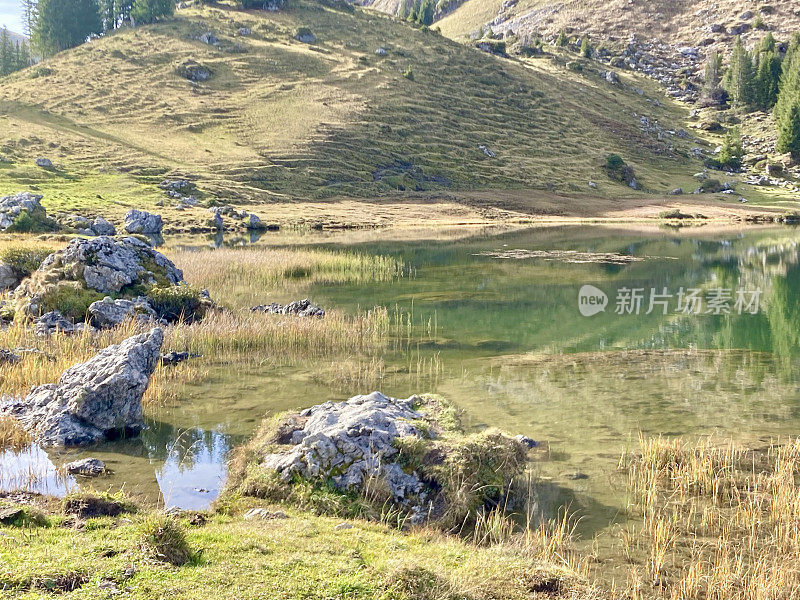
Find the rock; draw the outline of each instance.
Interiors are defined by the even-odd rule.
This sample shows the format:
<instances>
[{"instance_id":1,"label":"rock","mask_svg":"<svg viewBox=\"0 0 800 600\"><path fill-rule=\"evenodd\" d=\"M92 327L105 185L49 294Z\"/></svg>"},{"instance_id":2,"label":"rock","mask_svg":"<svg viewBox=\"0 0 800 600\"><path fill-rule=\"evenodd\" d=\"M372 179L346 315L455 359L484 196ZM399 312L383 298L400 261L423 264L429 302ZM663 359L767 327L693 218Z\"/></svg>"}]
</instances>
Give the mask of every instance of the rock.
<instances>
[{"instance_id":1,"label":"rock","mask_svg":"<svg viewBox=\"0 0 800 600\"><path fill-rule=\"evenodd\" d=\"M0 349L0 365L11 365L18 364L22 360L20 356L9 350L4 349Z\"/></svg>"},{"instance_id":2,"label":"rock","mask_svg":"<svg viewBox=\"0 0 800 600\"><path fill-rule=\"evenodd\" d=\"M128 211L125 217L125 229L128 233L149 234L160 234L162 230L163 224L161 216L143 211L133 209Z\"/></svg>"},{"instance_id":3,"label":"rock","mask_svg":"<svg viewBox=\"0 0 800 600\"><path fill-rule=\"evenodd\" d=\"M311 30L305 27L301 27L295 32L294 37L297 40L303 43L309 44L313 44L317 42L317 38L316 37Z\"/></svg>"},{"instance_id":4,"label":"rock","mask_svg":"<svg viewBox=\"0 0 800 600\"><path fill-rule=\"evenodd\" d=\"M620 79L618 74L614 71L609 71L605 73L605 77L606 81L610 83L615 85L620 83Z\"/></svg>"},{"instance_id":5,"label":"rock","mask_svg":"<svg viewBox=\"0 0 800 600\"><path fill-rule=\"evenodd\" d=\"M338 531L345 530L353 529L354 526L350 523L344 522L335 526L333 529Z\"/></svg>"},{"instance_id":6,"label":"rock","mask_svg":"<svg viewBox=\"0 0 800 600\"><path fill-rule=\"evenodd\" d=\"M378 57L379 56L383 57L388 55L388 51L384 47L380 47L376 49L375 53Z\"/></svg>"},{"instance_id":7,"label":"rock","mask_svg":"<svg viewBox=\"0 0 800 600\"><path fill-rule=\"evenodd\" d=\"M270 511L264 508L253 508L244 513L244 520L262 520L285 519L290 518L282 511Z\"/></svg>"},{"instance_id":8,"label":"rock","mask_svg":"<svg viewBox=\"0 0 800 600\"><path fill-rule=\"evenodd\" d=\"M43 446L81 446L115 438L121 435L138 435L143 426L141 399L159 359L163 336L161 328L154 328L150 332L134 336L117 345L109 346L84 363L73 366L64 372L57 383L38 386L24 399L12 399L0 404L0 413L15 417Z\"/></svg>"},{"instance_id":9,"label":"rock","mask_svg":"<svg viewBox=\"0 0 800 600\"><path fill-rule=\"evenodd\" d=\"M213 228L219 231L224 230L224 223L223 218L221 214L218 209L211 209L213 213L210 224Z\"/></svg>"},{"instance_id":10,"label":"rock","mask_svg":"<svg viewBox=\"0 0 800 600\"><path fill-rule=\"evenodd\" d=\"M478 148L487 156L491 158L495 158L495 153L486 146L484 145L479 145Z\"/></svg>"},{"instance_id":11,"label":"rock","mask_svg":"<svg viewBox=\"0 0 800 600\"><path fill-rule=\"evenodd\" d=\"M4 507L0 508L0 524L6 525L10 525L14 523L18 518L22 517L24 512L21 506L11 506L9 507Z\"/></svg>"},{"instance_id":12,"label":"rock","mask_svg":"<svg viewBox=\"0 0 800 600\"><path fill-rule=\"evenodd\" d=\"M14 269L9 265L0 262L0 291L7 290L15 288L19 285L20 281Z\"/></svg>"},{"instance_id":13,"label":"rock","mask_svg":"<svg viewBox=\"0 0 800 600\"><path fill-rule=\"evenodd\" d=\"M529 437L519 434L514 439L525 446L529 449L535 448L539 445L538 442Z\"/></svg>"},{"instance_id":14,"label":"rock","mask_svg":"<svg viewBox=\"0 0 800 600\"><path fill-rule=\"evenodd\" d=\"M42 315L34 320L34 329L37 336L48 336L58 332L65 334L70 334L83 331L85 324L83 323L76 324L72 321L67 319L58 310L53 310Z\"/></svg>"},{"instance_id":15,"label":"rock","mask_svg":"<svg viewBox=\"0 0 800 600\"><path fill-rule=\"evenodd\" d=\"M95 218L90 227L91 231L97 236L112 236L116 235L116 230L113 224L101 216Z\"/></svg>"},{"instance_id":16,"label":"rock","mask_svg":"<svg viewBox=\"0 0 800 600\"><path fill-rule=\"evenodd\" d=\"M200 35L197 39L205 44L212 45L219 45L219 40L212 32L207 32Z\"/></svg>"},{"instance_id":17,"label":"rock","mask_svg":"<svg viewBox=\"0 0 800 600\"><path fill-rule=\"evenodd\" d=\"M733 36L737 36L747 32L751 30L752 26L748 23L742 23L729 27L728 33Z\"/></svg>"},{"instance_id":18,"label":"rock","mask_svg":"<svg viewBox=\"0 0 800 600\"><path fill-rule=\"evenodd\" d=\"M237 35L242 36L250 36L252 32L250 28L246 27L242 27L237 30Z\"/></svg>"},{"instance_id":19,"label":"rock","mask_svg":"<svg viewBox=\"0 0 800 600\"><path fill-rule=\"evenodd\" d=\"M589 187L593 189L597 189L597 183L593 181L589 181L588 184Z\"/></svg>"},{"instance_id":20,"label":"rock","mask_svg":"<svg viewBox=\"0 0 800 600\"><path fill-rule=\"evenodd\" d=\"M669 195L681 195L684 193L682 188L678 187L680 188L676 188L668 192Z\"/></svg>"},{"instance_id":21,"label":"rock","mask_svg":"<svg viewBox=\"0 0 800 600\"><path fill-rule=\"evenodd\" d=\"M35 161L36 166L43 168L52 168L53 164L51 160L47 158L36 158Z\"/></svg>"},{"instance_id":22,"label":"rock","mask_svg":"<svg viewBox=\"0 0 800 600\"><path fill-rule=\"evenodd\" d=\"M265 230L268 226L262 222L260 218L256 215L252 213L248 215L245 225L246 228L250 230Z\"/></svg>"},{"instance_id":23,"label":"rock","mask_svg":"<svg viewBox=\"0 0 800 600\"><path fill-rule=\"evenodd\" d=\"M130 319L145 322L159 320L156 313L145 297L138 297L131 300L125 299L116 299L106 296L103 300L92 303L88 309L91 324L98 329L105 329L117 326Z\"/></svg>"},{"instance_id":24,"label":"rock","mask_svg":"<svg viewBox=\"0 0 800 600\"><path fill-rule=\"evenodd\" d=\"M162 366L174 366L191 358L196 358L201 355L196 354L192 354L187 351L181 352L172 351L161 355L160 360Z\"/></svg>"},{"instance_id":25,"label":"rock","mask_svg":"<svg viewBox=\"0 0 800 600\"><path fill-rule=\"evenodd\" d=\"M711 24L708 29L711 33L715 33L717 34L726 32L724 25L716 23L717 24Z\"/></svg>"},{"instance_id":26,"label":"rock","mask_svg":"<svg viewBox=\"0 0 800 600\"><path fill-rule=\"evenodd\" d=\"M753 18L755 13L751 12L753 11L747 10L740 15L740 19L743 21L749 20Z\"/></svg>"},{"instance_id":27,"label":"rock","mask_svg":"<svg viewBox=\"0 0 800 600\"><path fill-rule=\"evenodd\" d=\"M98 459L94 458L87 458L71 462L65 465L66 471L71 474L89 477L95 477L103 474L106 470L105 463Z\"/></svg>"},{"instance_id":28,"label":"rock","mask_svg":"<svg viewBox=\"0 0 800 600\"><path fill-rule=\"evenodd\" d=\"M198 82L206 81L213 76L213 72L207 67L193 60L190 59L183 62L176 67L176 73L180 76L191 81Z\"/></svg>"},{"instance_id":29,"label":"rock","mask_svg":"<svg viewBox=\"0 0 800 600\"><path fill-rule=\"evenodd\" d=\"M183 274L172 262L138 238L132 237L114 238L102 236L88 239L79 238L71 240L66 248L48 256L37 270L16 289L15 295L21 308L33 316L40 315L42 298L59 286L85 288L104 294L119 294L137 286L168 283L175 285L183 282Z\"/></svg>"},{"instance_id":30,"label":"rock","mask_svg":"<svg viewBox=\"0 0 800 600\"><path fill-rule=\"evenodd\" d=\"M23 192L11 196L7 196L0 198L0 230L7 230L23 212L32 218L45 219L46 213L40 202L43 196L27 192Z\"/></svg>"},{"instance_id":31,"label":"rock","mask_svg":"<svg viewBox=\"0 0 800 600\"><path fill-rule=\"evenodd\" d=\"M318 317L323 317L325 313L324 309L313 304L307 299L295 301L285 305L281 305L277 303L272 303L268 305L261 305L250 308L254 312L263 312L273 314L295 315L303 317L313 316Z\"/></svg>"},{"instance_id":32,"label":"rock","mask_svg":"<svg viewBox=\"0 0 800 600\"><path fill-rule=\"evenodd\" d=\"M381 498L396 505L406 513L413 524L429 519L461 523L464 517L462 505L472 503L473 507L501 502L511 479L522 473L530 443L495 431L452 438L444 436L445 430L435 416L448 408L433 398L414 396L407 399L396 399L374 392L368 395L355 396L343 402L327 402L284 417L265 437L256 439L253 449L258 462L250 467L257 478L273 476L285 485L292 485L299 478L328 485L347 493L361 493L381 489ZM504 466L501 470L491 470L492 484L476 465L489 458L483 453L491 453L491 459ZM461 472L465 481L460 477L443 479L435 474L449 472L451 468ZM408 455L400 453L399 447L414 448ZM453 502L464 495L469 496L469 500Z\"/></svg>"},{"instance_id":33,"label":"rock","mask_svg":"<svg viewBox=\"0 0 800 600\"><path fill-rule=\"evenodd\" d=\"M180 191L181 190L187 189L193 186L191 182L185 179L166 179L160 183L159 187L164 190Z\"/></svg>"}]
</instances>

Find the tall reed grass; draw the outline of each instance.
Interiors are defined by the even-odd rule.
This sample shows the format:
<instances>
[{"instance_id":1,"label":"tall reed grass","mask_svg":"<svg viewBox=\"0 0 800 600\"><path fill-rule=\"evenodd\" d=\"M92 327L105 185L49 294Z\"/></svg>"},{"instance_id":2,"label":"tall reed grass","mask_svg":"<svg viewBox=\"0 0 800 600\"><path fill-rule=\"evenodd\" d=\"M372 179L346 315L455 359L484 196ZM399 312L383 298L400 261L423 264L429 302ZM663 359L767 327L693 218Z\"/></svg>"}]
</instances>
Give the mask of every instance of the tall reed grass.
<instances>
[{"instance_id":1,"label":"tall reed grass","mask_svg":"<svg viewBox=\"0 0 800 600\"><path fill-rule=\"evenodd\" d=\"M404 264L393 257L311 249L279 249L256 246L238 249L220 249L209 251L173 250L166 253L183 270L185 278L194 285L212 290L213 296L218 303L233 308L243 308L274 301L286 301L289 294L300 293L311 284L366 283L391 280L404 274Z\"/></svg>"},{"instance_id":2,"label":"tall reed grass","mask_svg":"<svg viewBox=\"0 0 800 600\"><path fill-rule=\"evenodd\" d=\"M754 451L738 447L730 442L718 444L708 440L692 443L680 439L640 438L640 454L622 459L628 473L632 509L641 514L640 538L626 538L627 551L640 564L629 569L624 598L663 598L673 600L789 600L800 596L800 439Z\"/></svg>"}]
</instances>

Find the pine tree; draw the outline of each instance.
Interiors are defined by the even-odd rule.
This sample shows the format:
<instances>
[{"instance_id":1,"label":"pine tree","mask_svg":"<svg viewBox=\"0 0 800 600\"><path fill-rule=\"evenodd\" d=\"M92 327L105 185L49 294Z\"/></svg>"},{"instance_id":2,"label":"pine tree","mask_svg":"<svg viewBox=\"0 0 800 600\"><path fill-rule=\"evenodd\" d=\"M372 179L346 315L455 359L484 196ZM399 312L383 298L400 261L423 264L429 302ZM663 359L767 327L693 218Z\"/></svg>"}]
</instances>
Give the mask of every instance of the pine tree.
<instances>
[{"instance_id":1,"label":"pine tree","mask_svg":"<svg viewBox=\"0 0 800 600\"><path fill-rule=\"evenodd\" d=\"M729 130L724 139L722 148L719 155L718 162L720 167L727 168L737 169L741 167L741 161L744 154L742 139L739 128L734 127Z\"/></svg>"},{"instance_id":2,"label":"pine tree","mask_svg":"<svg viewBox=\"0 0 800 600\"><path fill-rule=\"evenodd\" d=\"M82 43L92 34L99 34L104 30L97 0L38 0L36 7L36 15L32 38L39 52L46 56L74 47Z\"/></svg>"},{"instance_id":3,"label":"pine tree","mask_svg":"<svg viewBox=\"0 0 800 600\"><path fill-rule=\"evenodd\" d=\"M756 87L755 102L759 109L766 111L772 109L777 100L782 69L782 62L780 56L773 51L767 51L759 55L756 79Z\"/></svg>"},{"instance_id":4,"label":"pine tree","mask_svg":"<svg viewBox=\"0 0 800 600\"><path fill-rule=\"evenodd\" d=\"M752 55L745 48L740 38L738 38L731 55L729 67L723 80L724 86L736 106L743 107L749 107L754 103L755 89L755 70Z\"/></svg>"},{"instance_id":5,"label":"pine tree","mask_svg":"<svg viewBox=\"0 0 800 600\"><path fill-rule=\"evenodd\" d=\"M173 0L135 0L131 12L131 16L136 23L150 23L162 18L174 15L175 4Z\"/></svg>"},{"instance_id":6,"label":"pine tree","mask_svg":"<svg viewBox=\"0 0 800 600\"><path fill-rule=\"evenodd\" d=\"M800 101L800 35L796 35L791 42L782 63L782 67L778 94L774 109L774 115L779 131L782 127L782 122L789 118L789 113L793 105Z\"/></svg>"},{"instance_id":7,"label":"pine tree","mask_svg":"<svg viewBox=\"0 0 800 600\"><path fill-rule=\"evenodd\" d=\"M800 159L800 101L793 104L789 110L786 118L782 120L778 127L778 134L777 150L780 152L789 152L794 159Z\"/></svg>"},{"instance_id":8,"label":"pine tree","mask_svg":"<svg viewBox=\"0 0 800 600\"><path fill-rule=\"evenodd\" d=\"M723 105L727 100L727 94L721 85L723 74L723 65L722 56L717 52L713 52L708 57L705 68L704 83L702 91L702 98L706 105Z\"/></svg>"},{"instance_id":9,"label":"pine tree","mask_svg":"<svg viewBox=\"0 0 800 600\"><path fill-rule=\"evenodd\" d=\"M759 46L758 53L761 54L769 52L776 52L776 43L774 37L771 32L768 32L761 42Z\"/></svg>"},{"instance_id":10,"label":"pine tree","mask_svg":"<svg viewBox=\"0 0 800 600\"><path fill-rule=\"evenodd\" d=\"M566 34L565 30L561 30L554 44L559 47L565 47L569 43L569 39Z\"/></svg>"},{"instance_id":11,"label":"pine tree","mask_svg":"<svg viewBox=\"0 0 800 600\"><path fill-rule=\"evenodd\" d=\"M7 29L3 28L0 32L0 76L5 76L12 72L14 63L13 49L9 34Z\"/></svg>"},{"instance_id":12,"label":"pine tree","mask_svg":"<svg viewBox=\"0 0 800 600\"><path fill-rule=\"evenodd\" d=\"M36 0L21 0L22 10L23 33L29 37L32 36L34 26L36 18Z\"/></svg>"},{"instance_id":13,"label":"pine tree","mask_svg":"<svg viewBox=\"0 0 800 600\"><path fill-rule=\"evenodd\" d=\"M593 48L589 40L588 36L584 36L581 41L580 52L581 56L587 58L591 58L593 50Z\"/></svg>"}]
</instances>

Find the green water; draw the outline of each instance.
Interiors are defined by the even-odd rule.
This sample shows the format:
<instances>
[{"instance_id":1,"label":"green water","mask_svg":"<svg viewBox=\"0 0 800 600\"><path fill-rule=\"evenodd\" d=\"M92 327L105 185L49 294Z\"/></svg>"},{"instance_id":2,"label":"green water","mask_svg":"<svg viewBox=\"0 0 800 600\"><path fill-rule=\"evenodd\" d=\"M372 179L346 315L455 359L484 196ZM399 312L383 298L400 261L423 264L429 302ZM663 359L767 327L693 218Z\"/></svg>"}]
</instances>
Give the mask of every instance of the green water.
<instances>
[{"instance_id":1,"label":"green water","mask_svg":"<svg viewBox=\"0 0 800 600\"><path fill-rule=\"evenodd\" d=\"M480 234L451 240L381 241L380 235L332 240L324 237L291 238L291 244L397 257L406 264L407 275L391 281L361 285L314 285L303 293L322 306L352 312L377 305L412 316L413 343L384 356L384 376L376 386L386 394L405 397L418 392L438 392L463 409L465 425L475 429L492 426L534 437L541 445L532 452L532 469L540 476L541 509L549 515L565 504L583 516L579 531L588 536L625 519L625 495L616 467L622 450L635 446L639 434L728 436L752 445L800 432L800 400L798 360L800 329L800 232L789 228L747 229L733 231L653 230L644 233L583 226ZM343 390L327 381L313 363L280 364L265 360L262 366L210 365L207 379L188 385L179 401L148 415L149 427L138 440L107 445L84 453L46 454L35 448L22 455L0 455L1 486L24 477L23 469L46 471L70 458L92 455L107 461L116 474L96 485L119 486L154 501L187 508L205 507L221 489L229 450L249 436L266 413L345 398L371 389ZM704 300L718 288L731 291L730 314L686 314L674 311L680 289L697 289ZM565 262L564 256L507 259L484 255L512 250L614 253L643 259L627 264ZM606 310L588 318L579 312L578 291L589 283L609 295ZM641 314L616 314L616 297L619 289L644 289ZM736 291L761 292L756 314L739 314L734 304ZM674 294L665 316L661 307L646 315L651 287ZM57 493L76 483L53 476L36 485ZM257 242L277 246L290 242L275 234Z\"/></svg>"}]
</instances>

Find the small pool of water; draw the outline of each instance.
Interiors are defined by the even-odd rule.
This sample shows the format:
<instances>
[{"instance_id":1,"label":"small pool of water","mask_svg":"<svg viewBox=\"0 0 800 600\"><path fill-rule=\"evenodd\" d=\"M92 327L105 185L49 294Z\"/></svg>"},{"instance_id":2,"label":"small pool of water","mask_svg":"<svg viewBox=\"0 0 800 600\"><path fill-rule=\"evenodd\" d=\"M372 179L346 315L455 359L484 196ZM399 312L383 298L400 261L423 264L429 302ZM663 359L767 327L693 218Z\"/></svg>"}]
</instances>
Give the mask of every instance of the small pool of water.
<instances>
[{"instance_id":1,"label":"small pool of water","mask_svg":"<svg viewBox=\"0 0 800 600\"><path fill-rule=\"evenodd\" d=\"M565 503L582 514L581 531L588 536L625 518L625 497L615 469L623 449L635 446L638 435L716 435L762 445L779 436L795 435L800 428L800 250L800 232L790 228L754 228L730 231L651 229L646 232L576 225L417 241L389 240L373 234L331 239L322 235L292 238L284 243L398 257L407 265L409 276L371 284L314 285L303 292L316 303L350 312L379 305L413 314L413 323L426 333L412 348L384 355L384 377L375 387L395 397L430 391L442 394L463 410L466 426L476 429L494 426L541 441L531 460L541 479L541 505L552 513ZM60 494L77 483L54 474L62 463L90 454L106 461L114 473L93 483L95 487L120 487L167 507L202 508L218 496L230 451L249 437L266 414L372 391L368 389L341 390L314 372L314 365L265 362L260 366L209 363L207 379L187 385L178 401L147 414L148 427L140 438L82 451L46 452L34 447L21 455L0 455L1 487L33 465L47 470L47 491ZM281 236L264 236L256 243L281 247ZM432 365L425 373L408 372L410 364Z\"/></svg>"}]
</instances>

